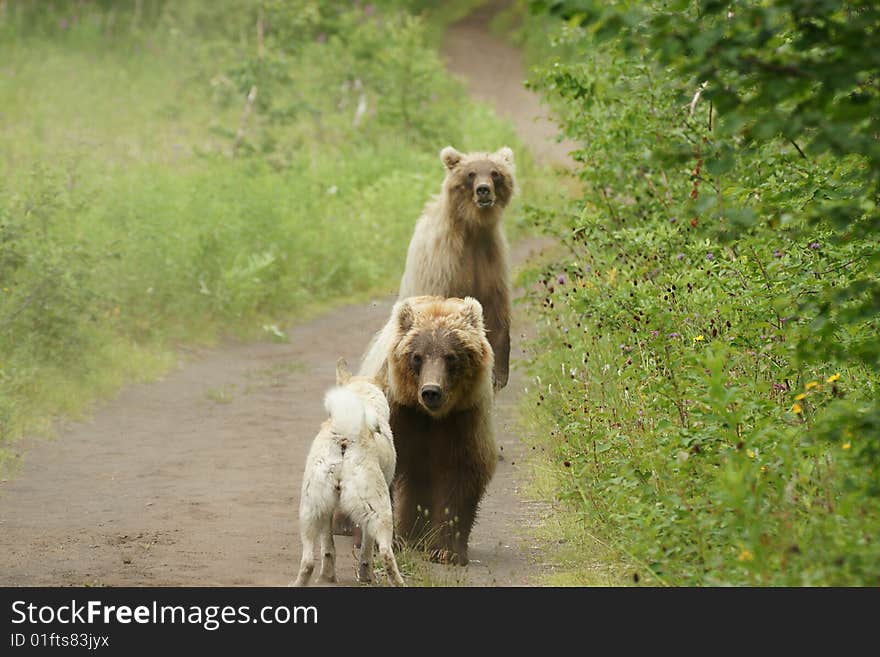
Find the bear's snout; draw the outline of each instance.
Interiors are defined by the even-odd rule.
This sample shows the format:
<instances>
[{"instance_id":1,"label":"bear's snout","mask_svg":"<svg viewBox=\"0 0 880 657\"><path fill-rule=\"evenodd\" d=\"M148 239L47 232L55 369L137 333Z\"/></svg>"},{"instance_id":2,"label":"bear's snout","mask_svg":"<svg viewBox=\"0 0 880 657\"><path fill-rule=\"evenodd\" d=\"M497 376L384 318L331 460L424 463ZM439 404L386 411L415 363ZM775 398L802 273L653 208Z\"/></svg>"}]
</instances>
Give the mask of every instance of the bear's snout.
<instances>
[{"instance_id":1,"label":"bear's snout","mask_svg":"<svg viewBox=\"0 0 880 657\"><path fill-rule=\"evenodd\" d=\"M441 387L435 384L426 384L421 387L420 392L421 399L425 406L431 410L435 410L439 408L443 401L443 393Z\"/></svg>"},{"instance_id":2,"label":"bear's snout","mask_svg":"<svg viewBox=\"0 0 880 657\"><path fill-rule=\"evenodd\" d=\"M494 191L491 184L484 182L480 182L475 185L474 191L476 204L481 208L494 206L495 198Z\"/></svg>"}]
</instances>

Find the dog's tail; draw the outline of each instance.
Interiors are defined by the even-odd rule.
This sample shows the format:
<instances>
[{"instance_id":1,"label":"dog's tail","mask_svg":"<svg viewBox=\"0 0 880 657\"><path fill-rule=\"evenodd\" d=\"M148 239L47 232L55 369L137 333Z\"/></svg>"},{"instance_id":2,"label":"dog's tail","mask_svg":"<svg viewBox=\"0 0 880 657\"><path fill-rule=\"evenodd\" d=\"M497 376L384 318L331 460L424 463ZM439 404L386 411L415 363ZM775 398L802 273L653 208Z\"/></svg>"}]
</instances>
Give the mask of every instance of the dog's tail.
<instances>
[{"instance_id":1,"label":"dog's tail","mask_svg":"<svg viewBox=\"0 0 880 657\"><path fill-rule=\"evenodd\" d=\"M363 400L355 393L344 387L334 387L325 394L325 407L330 417L333 429L338 434L353 438L360 435L365 428L375 432L379 424L376 414L364 404Z\"/></svg>"}]
</instances>

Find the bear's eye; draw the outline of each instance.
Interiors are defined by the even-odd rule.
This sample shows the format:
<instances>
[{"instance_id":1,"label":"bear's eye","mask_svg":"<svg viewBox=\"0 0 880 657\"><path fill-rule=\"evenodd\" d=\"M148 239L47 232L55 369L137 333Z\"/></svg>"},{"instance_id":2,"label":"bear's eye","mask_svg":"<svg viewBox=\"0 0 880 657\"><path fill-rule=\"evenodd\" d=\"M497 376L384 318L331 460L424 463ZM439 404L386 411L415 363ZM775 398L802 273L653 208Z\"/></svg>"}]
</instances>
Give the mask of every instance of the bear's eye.
<instances>
[{"instance_id":1,"label":"bear's eye","mask_svg":"<svg viewBox=\"0 0 880 657\"><path fill-rule=\"evenodd\" d=\"M422 356L418 354L413 354L411 359L412 365L415 368L420 368L422 364Z\"/></svg>"},{"instance_id":2,"label":"bear's eye","mask_svg":"<svg viewBox=\"0 0 880 657\"><path fill-rule=\"evenodd\" d=\"M473 180L475 178L476 174L474 171L472 171L468 173L468 178L469 180Z\"/></svg>"},{"instance_id":3,"label":"bear's eye","mask_svg":"<svg viewBox=\"0 0 880 657\"><path fill-rule=\"evenodd\" d=\"M458 360L457 356L451 353L444 356L445 360L448 367L454 367Z\"/></svg>"},{"instance_id":4,"label":"bear's eye","mask_svg":"<svg viewBox=\"0 0 880 657\"><path fill-rule=\"evenodd\" d=\"M492 170L491 173L492 178L496 180L500 178L500 173L496 170Z\"/></svg>"}]
</instances>

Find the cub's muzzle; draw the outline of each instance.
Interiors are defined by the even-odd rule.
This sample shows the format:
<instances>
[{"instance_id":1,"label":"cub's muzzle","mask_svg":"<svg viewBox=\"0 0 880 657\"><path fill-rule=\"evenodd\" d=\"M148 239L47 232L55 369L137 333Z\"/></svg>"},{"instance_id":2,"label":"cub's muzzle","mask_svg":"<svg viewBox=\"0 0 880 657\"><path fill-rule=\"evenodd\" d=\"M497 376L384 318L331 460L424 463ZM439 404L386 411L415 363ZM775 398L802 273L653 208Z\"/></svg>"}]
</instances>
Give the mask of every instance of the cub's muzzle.
<instances>
[{"instance_id":1,"label":"cub's muzzle","mask_svg":"<svg viewBox=\"0 0 880 657\"><path fill-rule=\"evenodd\" d=\"M475 188L475 198L476 204L480 207L491 207L495 202L493 191L490 185L484 183L482 184L478 184Z\"/></svg>"}]
</instances>

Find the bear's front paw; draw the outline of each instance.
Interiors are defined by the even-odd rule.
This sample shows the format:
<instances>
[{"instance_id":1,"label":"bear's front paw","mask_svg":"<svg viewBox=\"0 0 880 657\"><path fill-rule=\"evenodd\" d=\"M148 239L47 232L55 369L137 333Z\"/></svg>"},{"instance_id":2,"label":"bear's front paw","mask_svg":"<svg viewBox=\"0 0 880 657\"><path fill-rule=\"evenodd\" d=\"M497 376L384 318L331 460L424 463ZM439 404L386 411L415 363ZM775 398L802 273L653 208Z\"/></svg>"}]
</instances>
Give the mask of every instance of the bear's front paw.
<instances>
[{"instance_id":1,"label":"bear's front paw","mask_svg":"<svg viewBox=\"0 0 880 657\"><path fill-rule=\"evenodd\" d=\"M435 549L430 552L429 557L432 562L450 565L467 565L468 561L467 553L457 552L445 548L440 549Z\"/></svg>"}]
</instances>

